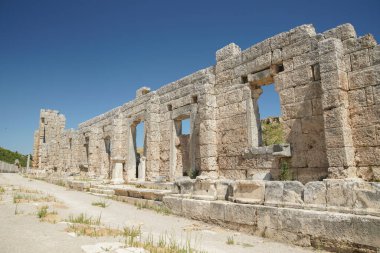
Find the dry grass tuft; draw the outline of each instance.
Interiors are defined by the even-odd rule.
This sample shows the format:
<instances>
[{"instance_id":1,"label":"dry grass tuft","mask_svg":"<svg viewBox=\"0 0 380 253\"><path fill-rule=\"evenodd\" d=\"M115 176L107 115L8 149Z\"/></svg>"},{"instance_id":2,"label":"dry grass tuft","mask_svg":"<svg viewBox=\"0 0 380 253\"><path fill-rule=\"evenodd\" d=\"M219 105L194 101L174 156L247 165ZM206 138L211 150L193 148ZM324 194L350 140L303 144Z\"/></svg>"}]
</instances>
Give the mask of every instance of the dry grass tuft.
<instances>
[{"instance_id":1,"label":"dry grass tuft","mask_svg":"<svg viewBox=\"0 0 380 253\"><path fill-rule=\"evenodd\" d=\"M98 206L99 207L105 208L110 205L104 200L98 200L100 201L92 202L93 207L94 206Z\"/></svg>"},{"instance_id":2,"label":"dry grass tuft","mask_svg":"<svg viewBox=\"0 0 380 253\"><path fill-rule=\"evenodd\" d=\"M67 228L66 227L66 232L73 232L79 236L99 237L110 236L114 236L114 237L118 236L122 234L122 230L115 229L108 227L100 226L96 226L87 224L83 224L76 223L72 224L69 224Z\"/></svg>"},{"instance_id":3,"label":"dry grass tuft","mask_svg":"<svg viewBox=\"0 0 380 253\"><path fill-rule=\"evenodd\" d=\"M55 211L48 211L48 207L49 208L46 204L45 206L39 207L37 213L37 217L40 218L40 221L52 223L54 224L60 221L61 220L57 212Z\"/></svg>"}]
</instances>

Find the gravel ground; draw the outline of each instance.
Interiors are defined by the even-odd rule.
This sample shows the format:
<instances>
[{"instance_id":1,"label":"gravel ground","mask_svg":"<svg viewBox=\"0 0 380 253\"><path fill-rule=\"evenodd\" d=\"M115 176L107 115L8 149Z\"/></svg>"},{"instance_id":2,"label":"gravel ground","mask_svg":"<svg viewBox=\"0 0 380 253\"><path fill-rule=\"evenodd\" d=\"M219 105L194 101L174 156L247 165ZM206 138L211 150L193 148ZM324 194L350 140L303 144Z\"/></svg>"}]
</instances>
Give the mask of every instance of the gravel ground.
<instances>
[{"instance_id":1,"label":"gravel ground","mask_svg":"<svg viewBox=\"0 0 380 253\"><path fill-rule=\"evenodd\" d=\"M65 220L71 215L77 215L84 213L93 217L101 217L101 223L113 228L134 227L141 226L143 237L151 235L156 239L166 234L170 237L175 238L178 243L186 241L187 238L191 238L193 248L209 252L220 252L291 253L317 252L315 250L297 247L272 241L271 240L232 231L208 224L176 216L159 214L154 211L146 209L139 209L132 205L107 199L108 206L104 208L93 206L92 203L98 201L105 201L100 197L83 192L69 190L63 187L54 185L41 181L28 179L16 174L0 173L0 184L6 191L0 194L0 251L5 253L12 252L18 253L61 252L84 252L81 247L85 245L92 245L97 243L116 242L125 242L123 237L99 237L75 236L65 231L67 225L64 221L53 224L46 222L41 222L37 216L37 210L43 205L49 205L49 210L54 210L61 219ZM14 204L13 197L20 186L24 189L41 191L40 196L48 194L55 197L56 202L35 202ZM233 238L234 245L227 245L227 238Z\"/></svg>"}]
</instances>

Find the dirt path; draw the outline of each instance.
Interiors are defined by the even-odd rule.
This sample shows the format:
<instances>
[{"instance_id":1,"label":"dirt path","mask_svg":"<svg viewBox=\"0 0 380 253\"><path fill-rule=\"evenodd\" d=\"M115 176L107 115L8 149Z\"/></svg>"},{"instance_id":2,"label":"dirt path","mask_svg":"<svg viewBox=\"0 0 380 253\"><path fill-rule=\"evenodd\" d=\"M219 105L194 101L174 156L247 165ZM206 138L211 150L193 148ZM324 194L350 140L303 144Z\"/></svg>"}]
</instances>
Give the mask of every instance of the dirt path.
<instances>
[{"instance_id":1,"label":"dirt path","mask_svg":"<svg viewBox=\"0 0 380 253\"><path fill-rule=\"evenodd\" d=\"M54 196L56 200L49 203L49 210L54 210L61 219L66 219L71 215L76 216L83 213L93 217L101 217L101 223L112 228L136 227L141 226L143 237L150 236L157 238L164 235L176 239L177 243L185 242L189 237L194 248L209 252L253 252L257 253L284 252L294 253L309 252L316 252L310 249L301 248L275 242L262 238L224 229L204 223L170 215L166 216L147 209L139 209L132 205L111 200L106 200L86 193L69 190L65 188L40 181L27 179L17 174L0 174L0 184L6 191L0 194L0 252L71 252L83 252L80 246L104 242L125 242L125 237L102 237L74 236L65 231L68 225L62 221L55 224L41 222L37 216L37 212L41 206L47 204L42 201L14 204L14 194L22 194L14 190L19 188L39 191ZM98 201L105 202L109 205L105 208L91 205ZM227 245L228 238L233 238L234 245Z\"/></svg>"}]
</instances>

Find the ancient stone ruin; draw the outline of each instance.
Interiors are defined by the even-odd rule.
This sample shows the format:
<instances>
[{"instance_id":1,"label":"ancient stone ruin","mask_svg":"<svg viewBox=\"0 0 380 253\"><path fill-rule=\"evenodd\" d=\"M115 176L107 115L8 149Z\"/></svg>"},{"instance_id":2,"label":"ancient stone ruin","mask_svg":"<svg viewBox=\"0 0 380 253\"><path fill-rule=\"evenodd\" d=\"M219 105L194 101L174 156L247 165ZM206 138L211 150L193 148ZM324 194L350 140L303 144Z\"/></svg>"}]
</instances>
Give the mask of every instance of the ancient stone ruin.
<instances>
[{"instance_id":1,"label":"ancient stone ruin","mask_svg":"<svg viewBox=\"0 0 380 253\"><path fill-rule=\"evenodd\" d=\"M194 218L213 221L236 229L247 228L250 232L286 240L298 244L315 246L317 242L330 242L338 248L364 248L370 251L380 246L380 183L370 182L380 180L380 47L370 34L358 38L352 25L346 24L318 34L312 25L303 25L265 40L244 50L232 43L216 52L216 64L152 91L146 87L138 89L134 100L80 124L78 130L65 130L65 116L55 110L41 110L39 127L34 136L34 166L62 176L78 172L90 178L110 179L113 184L140 182L175 182L174 194L163 198L175 213ZM264 146L258 102L264 85L274 85L281 102L280 122L283 128L285 142ZM139 153L136 144L136 128L139 123L144 123L144 147ZM190 119L190 134L183 133L182 124L185 119ZM293 181L278 181L285 170Z\"/></svg>"}]
</instances>

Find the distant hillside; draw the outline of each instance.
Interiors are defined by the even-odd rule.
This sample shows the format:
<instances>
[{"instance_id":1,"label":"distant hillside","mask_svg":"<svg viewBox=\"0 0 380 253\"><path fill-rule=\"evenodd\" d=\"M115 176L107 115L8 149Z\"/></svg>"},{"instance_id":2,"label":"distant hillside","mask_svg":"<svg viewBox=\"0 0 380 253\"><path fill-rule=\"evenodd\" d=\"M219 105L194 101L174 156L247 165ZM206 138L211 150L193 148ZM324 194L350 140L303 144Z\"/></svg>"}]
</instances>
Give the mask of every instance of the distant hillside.
<instances>
[{"instance_id":1,"label":"distant hillside","mask_svg":"<svg viewBox=\"0 0 380 253\"><path fill-rule=\"evenodd\" d=\"M26 167L27 159L27 155L19 154L21 153L11 151L7 149L0 147L0 160L11 164L14 164L15 160L18 159L20 163L21 167Z\"/></svg>"},{"instance_id":2,"label":"distant hillside","mask_svg":"<svg viewBox=\"0 0 380 253\"><path fill-rule=\"evenodd\" d=\"M278 117L269 117L269 118L261 120L263 144L265 146L276 144L284 143L284 135L282 126L280 121Z\"/></svg>"}]
</instances>

